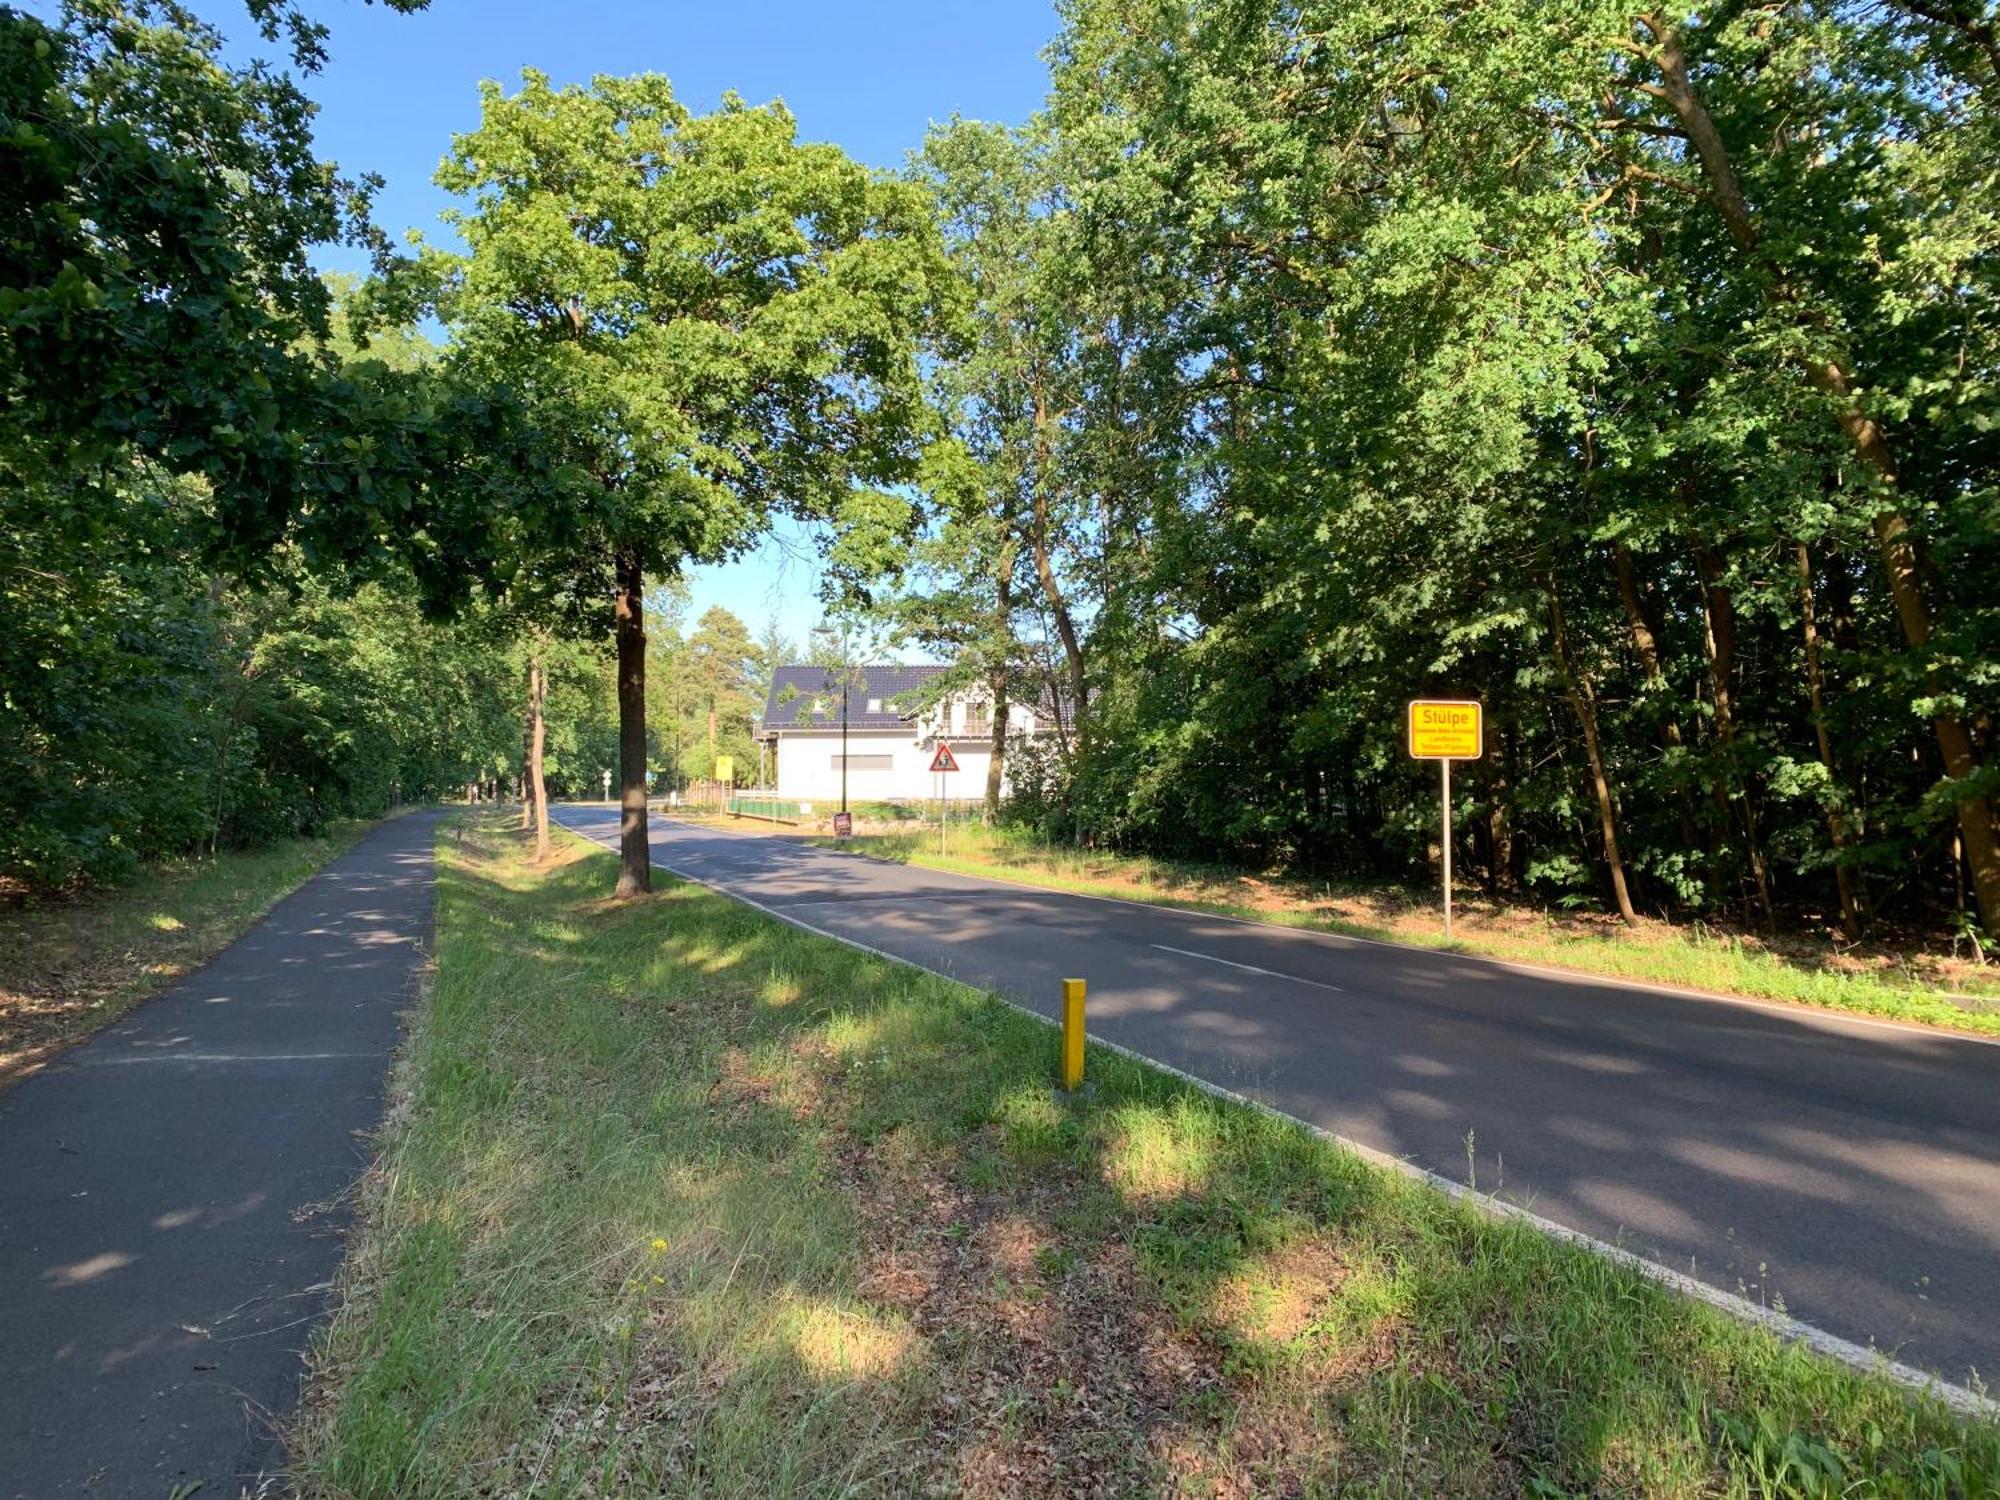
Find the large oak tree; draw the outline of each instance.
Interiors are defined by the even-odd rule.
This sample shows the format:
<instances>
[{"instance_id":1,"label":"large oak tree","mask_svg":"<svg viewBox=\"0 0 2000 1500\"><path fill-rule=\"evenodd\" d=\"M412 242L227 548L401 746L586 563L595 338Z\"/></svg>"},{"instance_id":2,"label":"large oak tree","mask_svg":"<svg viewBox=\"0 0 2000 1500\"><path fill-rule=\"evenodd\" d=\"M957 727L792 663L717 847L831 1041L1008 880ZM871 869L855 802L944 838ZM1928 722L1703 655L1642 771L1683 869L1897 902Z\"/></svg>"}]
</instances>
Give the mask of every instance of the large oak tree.
<instances>
[{"instance_id":1,"label":"large oak tree","mask_svg":"<svg viewBox=\"0 0 2000 1500\"><path fill-rule=\"evenodd\" d=\"M890 489L912 474L928 423L915 352L950 289L922 194L859 166L834 146L801 142L783 105L750 106L732 95L713 114L693 115L657 74L559 88L530 70L516 93L488 84L479 129L457 138L438 180L466 201L449 217L468 247L463 256L429 252L421 263L457 342L459 367L518 392L590 482L582 492L514 518L518 557L499 566L527 590L610 601L618 652L622 820L619 894L647 890L644 597L649 580L741 551L781 512L836 521L904 507Z\"/></svg>"}]
</instances>

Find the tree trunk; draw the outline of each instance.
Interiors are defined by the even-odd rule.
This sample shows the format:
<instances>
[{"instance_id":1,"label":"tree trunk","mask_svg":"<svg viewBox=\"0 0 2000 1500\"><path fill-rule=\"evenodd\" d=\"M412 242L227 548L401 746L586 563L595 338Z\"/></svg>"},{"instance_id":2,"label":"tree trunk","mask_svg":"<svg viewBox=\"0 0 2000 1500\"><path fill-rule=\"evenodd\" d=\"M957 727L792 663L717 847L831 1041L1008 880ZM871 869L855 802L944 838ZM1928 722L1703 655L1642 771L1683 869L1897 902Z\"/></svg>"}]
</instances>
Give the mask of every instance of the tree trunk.
<instances>
[{"instance_id":1,"label":"tree trunk","mask_svg":"<svg viewBox=\"0 0 2000 1500\"><path fill-rule=\"evenodd\" d=\"M984 817L988 825L997 822L999 816L1005 765L1008 714L1010 710L1005 669L993 673L990 682L992 709L989 764L984 797Z\"/></svg>"},{"instance_id":2,"label":"tree trunk","mask_svg":"<svg viewBox=\"0 0 2000 1500\"><path fill-rule=\"evenodd\" d=\"M1916 550L1903 517L1887 511L1875 517L1874 528L1904 634L1913 648L1924 649L1935 626L1918 584ZM1956 804L1959 831L1983 922L1991 930L2000 928L2000 841L1996 838L1991 806L1986 796L1962 795ZM1942 711L1934 717L1934 731L1949 777L1963 783L1979 770L1971 733L1957 715ZM1939 686L1933 671L1929 676L1934 690Z\"/></svg>"},{"instance_id":3,"label":"tree trunk","mask_svg":"<svg viewBox=\"0 0 2000 1500\"><path fill-rule=\"evenodd\" d=\"M1665 701L1668 684L1655 631L1644 610L1630 550L1623 542L1614 545L1612 556L1621 600L1623 604L1635 653L1641 663L1647 693L1661 698L1659 727L1663 742L1670 747L1683 744L1682 729L1677 717Z\"/></svg>"},{"instance_id":4,"label":"tree trunk","mask_svg":"<svg viewBox=\"0 0 2000 1500\"><path fill-rule=\"evenodd\" d=\"M1569 652L1563 616L1553 578L1551 574L1543 579L1550 609L1553 648L1568 700L1582 730L1598 809L1606 862L1618 914L1629 925L1636 925L1638 919L1632 902L1617 840L1615 808L1602 757L1593 697L1588 681L1576 667Z\"/></svg>"},{"instance_id":5,"label":"tree trunk","mask_svg":"<svg viewBox=\"0 0 2000 1500\"><path fill-rule=\"evenodd\" d=\"M546 675L540 659L536 656L530 663L530 702L531 706L530 751L527 769L528 795L534 811L537 861L546 861L550 855L549 819L545 777L546 724L545 719Z\"/></svg>"},{"instance_id":6,"label":"tree trunk","mask_svg":"<svg viewBox=\"0 0 2000 1500\"><path fill-rule=\"evenodd\" d=\"M1771 299L1792 306L1800 300L1779 269L1763 260L1758 229L1718 129L1691 85L1684 55L1673 29L1649 20L1644 23L1655 36L1662 83L1641 85L1644 91L1666 103L1685 133L1709 189L1709 198L1739 250L1765 274ZM1918 579L1917 556L1905 517L1890 504L1874 517L1873 528L1905 639L1912 649L1922 651L1935 627ZM1891 450L1879 425L1856 405L1849 371L1838 358L1816 358L1805 361L1808 382L1836 400L1839 423L1861 462L1889 497L1895 495L1898 478ZM2000 843L1987 797L1964 792L1956 800L1957 823L1982 917L1988 928L2000 927ZM1949 776L1962 785L1979 770L1973 739L1957 714L1941 709L1933 717L1934 732Z\"/></svg>"},{"instance_id":7,"label":"tree trunk","mask_svg":"<svg viewBox=\"0 0 2000 1500\"><path fill-rule=\"evenodd\" d=\"M1511 861L1512 836L1507 813L1508 783L1504 771L1490 787L1486 823L1486 889L1490 898L1498 902L1506 888Z\"/></svg>"},{"instance_id":8,"label":"tree trunk","mask_svg":"<svg viewBox=\"0 0 2000 1500\"><path fill-rule=\"evenodd\" d=\"M1614 570L1634 649L1644 671L1646 695L1656 701L1659 715L1658 727L1662 748L1671 756L1685 744L1683 729L1671 699L1671 685L1664 668L1664 661L1656 630L1646 610L1630 549L1622 541L1613 547ZM1680 829L1683 846L1693 849L1699 837L1693 809L1677 760L1675 768L1676 791L1680 807Z\"/></svg>"},{"instance_id":9,"label":"tree trunk","mask_svg":"<svg viewBox=\"0 0 2000 1500\"><path fill-rule=\"evenodd\" d=\"M985 798L985 820L990 825L998 821L1004 779L1009 703L1009 662L1012 656L1013 569L1016 555L1012 544L1003 544L996 582L996 637L1006 644L1008 657L997 664L990 674L992 717L989 765Z\"/></svg>"},{"instance_id":10,"label":"tree trunk","mask_svg":"<svg viewBox=\"0 0 2000 1500\"><path fill-rule=\"evenodd\" d=\"M220 833L226 814L228 778L232 745L241 722L243 707L255 669L246 661L220 735L216 755L209 835L209 856L212 861L218 856Z\"/></svg>"},{"instance_id":11,"label":"tree trunk","mask_svg":"<svg viewBox=\"0 0 2000 1500\"><path fill-rule=\"evenodd\" d=\"M1767 867L1757 829L1754 808L1746 788L1738 787L1735 760L1737 726L1734 716L1733 680L1737 641L1737 626L1731 592L1721 580L1722 564L1713 550L1697 542L1693 549L1703 597L1703 643L1710 676L1722 775L1716 787L1717 802L1726 819L1735 800L1741 796L1746 845L1758 906L1767 929L1775 922Z\"/></svg>"},{"instance_id":12,"label":"tree trunk","mask_svg":"<svg viewBox=\"0 0 2000 1500\"><path fill-rule=\"evenodd\" d=\"M1829 835L1835 854L1834 867L1841 910L1841 928L1850 941L1858 941L1861 934L1861 917L1852 868L1841 858L1848 844L1844 817L1838 803L1838 782L1830 735L1824 716L1824 677L1816 615L1810 554L1803 542L1796 545L1796 562L1799 575L1802 628L1809 697L1820 760L1828 778L1828 796L1825 810Z\"/></svg>"},{"instance_id":13,"label":"tree trunk","mask_svg":"<svg viewBox=\"0 0 2000 1500\"><path fill-rule=\"evenodd\" d=\"M647 817L645 684L646 664L643 612L643 573L636 553L620 552L616 558L615 624L621 803L620 865L614 896L631 896L650 891L650 860Z\"/></svg>"},{"instance_id":14,"label":"tree trunk","mask_svg":"<svg viewBox=\"0 0 2000 1500\"><path fill-rule=\"evenodd\" d=\"M1048 534L1048 503L1052 442L1047 430L1049 418L1038 390L1034 399L1035 472L1032 489L1032 520L1028 539L1037 577L1045 596L1064 654L1072 700L1069 715L1080 749L1087 738L1086 666L1078 637L1065 597L1053 570Z\"/></svg>"},{"instance_id":15,"label":"tree trunk","mask_svg":"<svg viewBox=\"0 0 2000 1500\"><path fill-rule=\"evenodd\" d=\"M520 827L524 832L534 826L534 782L531 768L534 729L538 708L535 699L535 680L536 666L532 656L525 665L524 675L527 698L527 710L522 720L521 773L520 778L521 818Z\"/></svg>"}]
</instances>

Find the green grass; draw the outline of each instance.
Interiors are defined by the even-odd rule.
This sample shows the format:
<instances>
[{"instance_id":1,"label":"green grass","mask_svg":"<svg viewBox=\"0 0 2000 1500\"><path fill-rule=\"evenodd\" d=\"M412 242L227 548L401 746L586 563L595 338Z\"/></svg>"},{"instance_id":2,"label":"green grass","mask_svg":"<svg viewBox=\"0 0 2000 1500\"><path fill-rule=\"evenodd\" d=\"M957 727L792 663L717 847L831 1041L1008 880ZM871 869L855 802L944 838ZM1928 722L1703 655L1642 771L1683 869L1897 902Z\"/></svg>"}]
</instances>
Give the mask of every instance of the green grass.
<instances>
[{"instance_id":1,"label":"green grass","mask_svg":"<svg viewBox=\"0 0 2000 1500\"><path fill-rule=\"evenodd\" d=\"M1054 1034L996 1000L792 929L698 887L665 881L651 898L610 903L612 856L572 838L539 870L514 835L491 819L441 839L437 978L399 1075L398 1099L345 1276L347 1303L323 1335L298 1448L307 1493L351 1496L1076 1494L1970 1496L2000 1485L2000 1429L1963 1426L1933 1401L1810 1355L1519 1225L1501 1224L1289 1126L1113 1056L1093 1053L1091 1090L1076 1101L1053 1096Z\"/></svg>"},{"instance_id":2,"label":"green grass","mask_svg":"<svg viewBox=\"0 0 2000 1500\"><path fill-rule=\"evenodd\" d=\"M1462 891L1454 942L1444 943L1435 899L1388 887L1338 887L1256 875L1233 869L1042 844L1011 827L987 828L971 818L949 826L947 852L939 855L937 831L881 834L841 841L814 838L813 843L926 867L1005 878L1047 887L1643 981L1814 1006L2000 1036L2000 969L1954 963L1942 955L1905 951L1838 952L1830 942L1803 937L1773 940L1731 931L1647 921L1633 931L1605 919L1499 906Z\"/></svg>"},{"instance_id":3,"label":"green grass","mask_svg":"<svg viewBox=\"0 0 2000 1500\"><path fill-rule=\"evenodd\" d=\"M272 905L360 838L374 823L345 819L318 836L151 867L127 885L69 900L0 909L0 1085L63 1045L76 1041L130 1011L137 1003L227 946Z\"/></svg>"}]
</instances>

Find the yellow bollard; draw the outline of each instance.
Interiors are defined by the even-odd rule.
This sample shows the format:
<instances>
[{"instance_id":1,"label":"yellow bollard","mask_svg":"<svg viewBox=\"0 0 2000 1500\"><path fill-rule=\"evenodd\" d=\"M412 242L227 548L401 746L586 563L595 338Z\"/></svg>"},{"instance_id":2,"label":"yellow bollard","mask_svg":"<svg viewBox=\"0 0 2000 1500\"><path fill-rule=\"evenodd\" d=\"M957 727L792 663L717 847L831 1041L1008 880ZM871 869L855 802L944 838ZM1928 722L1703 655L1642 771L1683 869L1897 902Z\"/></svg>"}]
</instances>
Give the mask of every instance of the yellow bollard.
<instances>
[{"instance_id":1,"label":"yellow bollard","mask_svg":"<svg viewBox=\"0 0 2000 1500\"><path fill-rule=\"evenodd\" d=\"M1082 1084L1084 1069L1085 1010L1086 982L1082 979L1064 979L1063 984L1061 1059L1062 1086L1067 1091L1075 1091Z\"/></svg>"}]
</instances>

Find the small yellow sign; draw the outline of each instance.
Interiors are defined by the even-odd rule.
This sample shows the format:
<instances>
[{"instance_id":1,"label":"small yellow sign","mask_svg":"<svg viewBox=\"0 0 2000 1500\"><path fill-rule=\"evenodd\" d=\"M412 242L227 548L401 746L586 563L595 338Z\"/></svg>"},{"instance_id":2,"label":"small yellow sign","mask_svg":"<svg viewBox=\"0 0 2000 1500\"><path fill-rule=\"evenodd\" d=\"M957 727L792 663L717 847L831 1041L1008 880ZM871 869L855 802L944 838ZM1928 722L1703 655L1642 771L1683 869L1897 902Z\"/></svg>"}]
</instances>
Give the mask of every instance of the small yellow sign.
<instances>
[{"instance_id":1,"label":"small yellow sign","mask_svg":"<svg viewBox=\"0 0 2000 1500\"><path fill-rule=\"evenodd\" d=\"M1413 758L1434 759L1477 759L1483 754L1483 729L1481 704L1475 701L1415 700L1408 707L1408 751Z\"/></svg>"},{"instance_id":2,"label":"small yellow sign","mask_svg":"<svg viewBox=\"0 0 2000 1500\"><path fill-rule=\"evenodd\" d=\"M714 772L714 779L720 783L734 784L734 771L733 756L718 756L715 761Z\"/></svg>"}]
</instances>

